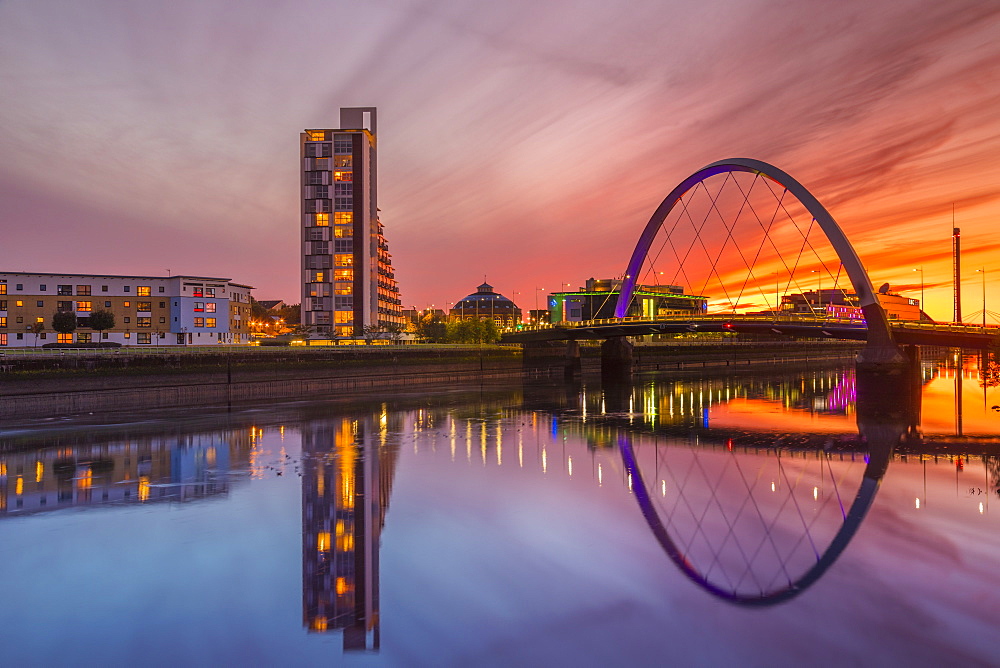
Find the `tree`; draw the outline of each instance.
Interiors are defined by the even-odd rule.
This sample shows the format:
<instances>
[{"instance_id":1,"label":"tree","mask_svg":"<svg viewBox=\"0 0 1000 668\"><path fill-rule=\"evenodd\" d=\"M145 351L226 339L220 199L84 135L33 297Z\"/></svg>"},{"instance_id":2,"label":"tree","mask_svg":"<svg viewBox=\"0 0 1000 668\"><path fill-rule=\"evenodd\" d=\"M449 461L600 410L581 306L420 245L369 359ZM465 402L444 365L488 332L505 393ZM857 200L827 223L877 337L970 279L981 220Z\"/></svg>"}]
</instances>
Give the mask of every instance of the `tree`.
<instances>
[{"instance_id":1,"label":"tree","mask_svg":"<svg viewBox=\"0 0 1000 668\"><path fill-rule=\"evenodd\" d=\"M441 316L431 312L427 312L414 325L416 335L426 342L433 343L440 343L448 340L448 329L446 324Z\"/></svg>"},{"instance_id":2,"label":"tree","mask_svg":"<svg viewBox=\"0 0 1000 668\"><path fill-rule=\"evenodd\" d=\"M98 340L102 338L101 334L105 330L114 328L116 323L114 314L110 311L102 309L91 311L89 318L89 324L90 328L98 332Z\"/></svg>"},{"instance_id":3,"label":"tree","mask_svg":"<svg viewBox=\"0 0 1000 668\"><path fill-rule=\"evenodd\" d=\"M40 334L44 332L46 329L44 322L36 322L30 327L30 331L35 335L34 343L34 347L38 348L37 347Z\"/></svg>"},{"instance_id":4,"label":"tree","mask_svg":"<svg viewBox=\"0 0 1000 668\"><path fill-rule=\"evenodd\" d=\"M71 334L77 329L77 319L74 311L57 311L51 316L50 324L55 331L62 334Z\"/></svg>"},{"instance_id":5,"label":"tree","mask_svg":"<svg viewBox=\"0 0 1000 668\"><path fill-rule=\"evenodd\" d=\"M499 340L500 333L494 320L487 318L483 319L470 319L451 322L447 327L447 341L457 343L494 343Z\"/></svg>"}]
</instances>

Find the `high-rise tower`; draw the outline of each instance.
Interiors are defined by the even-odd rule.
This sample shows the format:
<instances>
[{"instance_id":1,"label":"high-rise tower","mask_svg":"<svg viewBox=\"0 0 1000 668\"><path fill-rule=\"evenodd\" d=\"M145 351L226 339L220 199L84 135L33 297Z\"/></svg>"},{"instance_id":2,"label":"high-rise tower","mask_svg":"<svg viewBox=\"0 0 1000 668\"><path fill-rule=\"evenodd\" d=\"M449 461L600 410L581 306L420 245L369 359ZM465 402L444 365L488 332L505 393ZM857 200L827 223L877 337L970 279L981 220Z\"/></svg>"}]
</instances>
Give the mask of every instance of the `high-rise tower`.
<instances>
[{"instance_id":1,"label":"high-rise tower","mask_svg":"<svg viewBox=\"0 0 1000 668\"><path fill-rule=\"evenodd\" d=\"M301 135L300 144L302 200L302 323L316 331L340 337L363 336L366 326L381 329L402 324L401 302L377 208L376 129L376 109L372 107L340 109L340 129L307 129Z\"/></svg>"}]
</instances>

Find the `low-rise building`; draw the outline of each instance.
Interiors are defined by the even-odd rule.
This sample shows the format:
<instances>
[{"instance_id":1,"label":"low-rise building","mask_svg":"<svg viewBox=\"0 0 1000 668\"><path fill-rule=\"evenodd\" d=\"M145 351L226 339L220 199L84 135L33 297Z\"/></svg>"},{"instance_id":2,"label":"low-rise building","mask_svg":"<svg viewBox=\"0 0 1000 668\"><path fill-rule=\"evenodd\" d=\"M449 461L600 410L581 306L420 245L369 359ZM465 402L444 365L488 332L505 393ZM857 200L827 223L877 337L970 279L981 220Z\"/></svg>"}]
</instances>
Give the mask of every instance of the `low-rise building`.
<instances>
[{"instance_id":1,"label":"low-rise building","mask_svg":"<svg viewBox=\"0 0 1000 668\"><path fill-rule=\"evenodd\" d=\"M204 345L220 343L245 343L249 341L250 297L251 286L235 283L227 278L195 276L172 276L162 277L16 272L0 272L0 347L33 347L53 343L88 343L107 342L125 345ZM76 330L72 333L59 333L53 330L52 317L56 312L73 312L76 316ZM94 311L110 311L114 316L114 327L97 331L91 327L90 316Z\"/></svg>"},{"instance_id":2,"label":"low-rise building","mask_svg":"<svg viewBox=\"0 0 1000 668\"><path fill-rule=\"evenodd\" d=\"M592 278L587 280L585 286L576 291L554 293L547 296L551 322L575 322L614 318L621 287L621 279L598 279ZM707 307L707 297L685 294L683 286L663 285L636 285L627 313L627 317L638 317L650 319L678 315L692 315L704 313Z\"/></svg>"}]
</instances>

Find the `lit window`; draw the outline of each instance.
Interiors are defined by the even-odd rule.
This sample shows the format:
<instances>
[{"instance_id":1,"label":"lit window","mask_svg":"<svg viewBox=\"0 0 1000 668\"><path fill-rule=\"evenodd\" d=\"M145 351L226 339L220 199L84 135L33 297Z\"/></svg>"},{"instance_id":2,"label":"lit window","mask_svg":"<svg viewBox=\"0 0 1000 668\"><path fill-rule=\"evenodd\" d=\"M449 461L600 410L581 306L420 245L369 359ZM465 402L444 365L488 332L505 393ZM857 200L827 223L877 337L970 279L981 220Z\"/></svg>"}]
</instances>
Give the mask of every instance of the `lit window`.
<instances>
[{"instance_id":1,"label":"lit window","mask_svg":"<svg viewBox=\"0 0 1000 668\"><path fill-rule=\"evenodd\" d=\"M205 296L208 297L213 297L213 299L216 295L215 292L215 288L206 288L205 292Z\"/></svg>"},{"instance_id":2,"label":"lit window","mask_svg":"<svg viewBox=\"0 0 1000 668\"><path fill-rule=\"evenodd\" d=\"M0 328L6 328L7 326L7 317L4 316L0 316Z\"/></svg>"},{"instance_id":3,"label":"lit window","mask_svg":"<svg viewBox=\"0 0 1000 668\"><path fill-rule=\"evenodd\" d=\"M137 296L151 296L151 286L137 286Z\"/></svg>"},{"instance_id":4,"label":"lit window","mask_svg":"<svg viewBox=\"0 0 1000 668\"><path fill-rule=\"evenodd\" d=\"M76 285L76 296L91 296L91 285Z\"/></svg>"},{"instance_id":5,"label":"lit window","mask_svg":"<svg viewBox=\"0 0 1000 668\"><path fill-rule=\"evenodd\" d=\"M195 317L194 320L194 327L204 327L205 325L205 318L201 317Z\"/></svg>"},{"instance_id":6,"label":"lit window","mask_svg":"<svg viewBox=\"0 0 1000 668\"><path fill-rule=\"evenodd\" d=\"M81 332L77 334L77 343L91 343L92 339L92 336L90 332L85 333Z\"/></svg>"},{"instance_id":7,"label":"lit window","mask_svg":"<svg viewBox=\"0 0 1000 668\"><path fill-rule=\"evenodd\" d=\"M306 132L308 141L324 141L326 138L326 130L307 130Z\"/></svg>"},{"instance_id":8,"label":"lit window","mask_svg":"<svg viewBox=\"0 0 1000 668\"><path fill-rule=\"evenodd\" d=\"M349 267L353 266L353 255L349 254L339 254L335 256L335 265L339 267Z\"/></svg>"},{"instance_id":9,"label":"lit window","mask_svg":"<svg viewBox=\"0 0 1000 668\"><path fill-rule=\"evenodd\" d=\"M353 237L353 228L346 226L338 226L334 228L334 237L338 238Z\"/></svg>"},{"instance_id":10,"label":"lit window","mask_svg":"<svg viewBox=\"0 0 1000 668\"><path fill-rule=\"evenodd\" d=\"M335 322L338 324L344 324L353 322L353 311L335 311Z\"/></svg>"},{"instance_id":11,"label":"lit window","mask_svg":"<svg viewBox=\"0 0 1000 668\"><path fill-rule=\"evenodd\" d=\"M216 312L216 303L212 302L208 302L206 303L205 304L205 312L213 313Z\"/></svg>"},{"instance_id":12,"label":"lit window","mask_svg":"<svg viewBox=\"0 0 1000 668\"><path fill-rule=\"evenodd\" d=\"M204 295L204 291L202 287L194 287L193 290L193 296L196 297L203 297Z\"/></svg>"},{"instance_id":13,"label":"lit window","mask_svg":"<svg viewBox=\"0 0 1000 668\"><path fill-rule=\"evenodd\" d=\"M317 213L313 215L315 216L314 223L315 226L329 226L329 213Z\"/></svg>"},{"instance_id":14,"label":"lit window","mask_svg":"<svg viewBox=\"0 0 1000 668\"><path fill-rule=\"evenodd\" d=\"M353 172L349 171L334 171L334 182L351 182L353 179Z\"/></svg>"},{"instance_id":15,"label":"lit window","mask_svg":"<svg viewBox=\"0 0 1000 668\"><path fill-rule=\"evenodd\" d=\"M352 168L352 155L339 155L334 157L334 164L335 168L340 169L344 168L348 169Z\"/></svg>"},{"instance_id":16,"label":"lit window","mask_svg":"<svg viewBox=\"0 0 1000 668\"><path fill-rule=\"evenodd\" d=\"M334 272L334 276L336 280L353 280L353 269L336 269Z\"/></svg>"},{"instance_id":17,"label":"lit window","mask_svg":"<svg viewBox=\"0 0 1000 668\"><path fill-rule=\"evenodd\" d=\"M217 326L217 319L213 317L209 318L206 318L206 327L213 328Z\"/></svg>"},{"instance_id":18,"label":"lit window","mask_svg":"<svg viewBox=\"0 0 1000 668\"><path fill-rule=\"evenodd\" d=\"M62 333L57 333L57 343L73 343L73 335L70 333L66 334Z\"/></svg>"},{"instance_id":19,"label":"lit window","mask_svg":"<svg viewBox=\"0 0 1000 668\"><path fill-rule=\"evenodd\" d=\"M137 334L137 344L151 344L151 332L141 332Z\"/></svg>"},{"instance_id":20,"label":"lit window","mask_svg":"<svg viewBox=\"0 0 1000 668\"><path fill-rule=\"evenodd\" d=\"M0 333L0 346L4 346L8 345L8 335L5 333Z\"/></svg>"},{"instance_id":21,"label":"lit window","mask_svg":"<svg viewBox=\"0 0 1000 668\"><path fill-rule=\"evenodd\" d=\"M193 310L196 312L202 312L205 310L204 305L205 307L204 302L194 302L193 306Z\"/></svg>"},{"instance_id":22,"label":"lit window","mask_svg":"<svg viewBox=\"0 0 1000 668\"><path fill-rule=\"evenodd\" d=\"M68 295L73 295L73 289L72 285L57 285L57 295L63 296Z\"/></svg>"},{"instance_id":23,"label":"lit window","mask_svg":"<svg viewBox=\"0 0 1000 668\"><path fill-rule=\"evenodd\" d=\"M0 295L6 295L7 293L7 285L4 281L4 283L0 283Z\"/></svg>"},{"instance_id":24,"label":"lit window","mask_svg":"<svg viewBox=\"0 0 1000 668\"><path fill-rule=\"evenodd\" d=\"M131 306L131 302L129 301L124 301L123 303L123 307L128 308Z\"/></svg>"},{"instance_id":25,"label":"lit window","mask_svg":"<svg viewBox=\"0 0 1000 668\"><path fill-rule=\"evenodd\" d=\"M141 301L137 302L136 311L144 312L148 312L152 310L151 306L152 302L148 301Z\"/></svg>"},{"instance_id":26,"label":"lit window","mask_svg":"<svg viewBox=\"0 0 1000 668\"><path fill-rule=\"evenodd\" d=\"M21 300L16 300L15 302L15 306L18 307L23 307L23 301Z\"/></svg>"},{"instance_id":27,"label":"lit window","mask_svg":"<svg viewBox=\"0 0 1000 668\"><path fill-rule=\"evenodd\" d=\"M313 271L312 274L312 282L325 282L325 272L321 271Z\"/></svg>"},{"instance_id":28,"label":"lit window","mask_svg":"<svg viewBox=\"0 0 1000 668\"><path fill-rule=\"evenodd\" d=\"M353 212L347 211L343 211L339 212L334 212L334 221L336 225L353 225Z\"/></svg>"},{"instance_id":29,"label":"lit window","mask_svg":"<svg viewBox=\"0 0 1000 668\"><path fill-rule=\"evenodd\" d=\"M36 323L44 323L44 317L38 316L40 317L36 317Z\"/></svg>"},{"instance_id":30,"label":"lit window","mask_svg":"<svg viewBox=\"0 0 1000 668\"><path fill-rule=\"evenodd\" d=\"M76 304L76 310L79 312L88 312L92 310L92 302L88 301L78 301Z\"/></svg>"},{"instance_id":31,"label":"lit window","mask_svg":"<svg viewBox=\"0 0 1000 668\"><path fill-rule=\"evenodd\" d=\"M151 317L145 316L138 316L136 319L136 326L140 328L151 328Z\"/></svg>"}]
</instances>

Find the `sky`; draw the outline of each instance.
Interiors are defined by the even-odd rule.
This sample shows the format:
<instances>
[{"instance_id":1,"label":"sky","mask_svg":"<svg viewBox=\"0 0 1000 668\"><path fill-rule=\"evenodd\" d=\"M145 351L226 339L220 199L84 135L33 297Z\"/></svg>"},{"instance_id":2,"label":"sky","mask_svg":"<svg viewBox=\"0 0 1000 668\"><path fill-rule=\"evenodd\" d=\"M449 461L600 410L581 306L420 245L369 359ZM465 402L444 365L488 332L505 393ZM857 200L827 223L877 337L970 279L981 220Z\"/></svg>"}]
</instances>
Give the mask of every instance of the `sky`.
<instances>
[{"instance_id":1,"label":"sky","mask_svg":"<svg viewBox=\"0 0 1000 668\"><path fill-rule=\"evenodd\" d=\"M460 0L264 1L0 0L0 270L157 275L182 273L221 276L256 286L256 298L299 302L299 134L304 128L337 127L340 106L378 107L379 205L405 306L445 308L486 280L526 310L560 287L623 274L639 234L657 205L675 185L707 163L735 156L769 161L801 182L826 206L854 244L872 279L919 298L919 267L923 267L927 310L937 320L951 317L951 224L962 228L965 313L982 309L981 268L985 268L987 309L1000 312L1000 159L1000 4L978 0L849 0L833 3L756 0L634 0L627 5L591 0L469 2Z\"/></svg>"}]
</instances>

